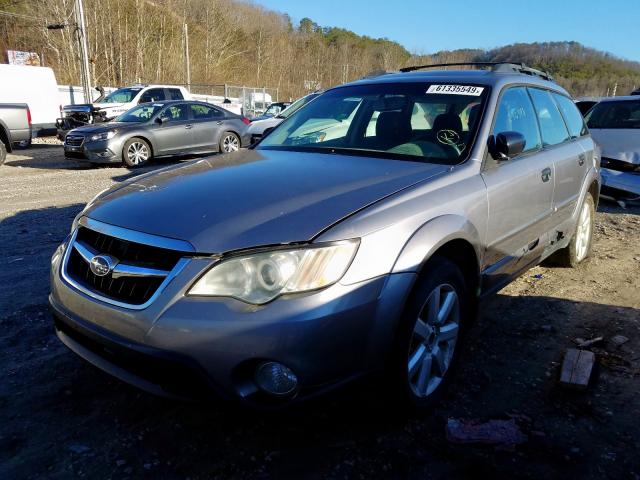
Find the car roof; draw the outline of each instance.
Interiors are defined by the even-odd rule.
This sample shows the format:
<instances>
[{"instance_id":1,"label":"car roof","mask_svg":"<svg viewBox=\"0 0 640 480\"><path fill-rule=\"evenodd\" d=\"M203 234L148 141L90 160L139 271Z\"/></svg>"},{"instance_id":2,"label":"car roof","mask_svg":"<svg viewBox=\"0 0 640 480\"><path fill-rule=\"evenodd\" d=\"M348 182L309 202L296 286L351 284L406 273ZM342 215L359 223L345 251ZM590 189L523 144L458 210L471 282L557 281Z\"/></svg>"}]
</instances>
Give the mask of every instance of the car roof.
<instances>
[{"instance_id":1,"label":"car roof","mask_svg":"<svg viewBox=\"0 0 640 480\"><path fill-rule=\"evenodd\" d=\"M405 83L424 82L471 83L499 88L511 84L524 84L542 87L557 91L568 95L565 89L554 82L548 81L536 76L521 73L484 70L430 70L426 71L400 72L386 73L361 79L341 86L347 86L386 83Z\"/></svg>"},{"instance_id":2,"label":"car roof","mask_svg":"<svg viewBox=\"0 0 640 480\"><path fill-rule=\"evenodd\" d=\"M626 101L633 101L640 102L640 96L636 95L627 95L627 96L605 97L601 99L601 103L609 102Z\"/></svg>"}]
</instances>

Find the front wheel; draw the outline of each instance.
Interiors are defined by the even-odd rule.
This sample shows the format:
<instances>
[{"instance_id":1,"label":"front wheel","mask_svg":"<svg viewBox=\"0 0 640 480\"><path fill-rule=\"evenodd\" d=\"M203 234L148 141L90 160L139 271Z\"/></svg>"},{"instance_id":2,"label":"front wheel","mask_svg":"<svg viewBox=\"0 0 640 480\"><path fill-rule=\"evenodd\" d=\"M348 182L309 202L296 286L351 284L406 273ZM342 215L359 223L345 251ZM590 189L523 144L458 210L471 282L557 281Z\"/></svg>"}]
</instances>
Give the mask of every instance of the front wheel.
<instances>
[{"instance_id":1,"label":"front wheel","mask_svg":"<svg viewBox=\"0 0 640 480\"><path fill-rule=\"evenodd\" d=\"M5 146L1 139L0 142L0 165L2 165L3 164L5 160L7 155L7 151Z\"/></svg>"},{"instance_id":2,"label":"front wheel","mask_svg":"<svg viewBox=\"0 0 640 480\"><path fill-rule=\"evenodd\" d=\"M465 280L459 268L452 262L444 258L433 258L425 267L425 273L418 281L408 302L398 330L390 374L396 379L391 379L396 399L416 407L427 407L433 404L444 390L457 359L462 330L468 319L471 301L468 294Z\"/></svg>"},{"instance_id":3,"label":"front wheel","mask_svg":"<svg viewBox=\"0 0 640 480\"><path fill-rule=\"evenodd\" d=\"M219 146L220 152L225 153L231 153L239 150L240 146L240 139L235 133L231 132L225 132L221 137Z\"/></svg>"},{"instance_id":4,"label":"front wheel","mask_svg":"<svg viewBox=\"0 0 640 480\"><path fill-rule=\"evenodd\" d=\"M122 155L123 161L127 167L132 168L140 167L152 159L152 151L150 145L145 140L135 137L124 143Z\"/></svg>"},{"instance_id":5,"label":"front wheel","mask_svg":"<svg viewBox=\"0 0 640 480\"><path fill-rule=\"evenodd\" d=\"M588 257L591 251L595 218L595 206L593 198L591 194L587 193L579 211L577 224L569 245L553 255L552 262L561 266L574 268Z\"/></svg>"}]
</instances>

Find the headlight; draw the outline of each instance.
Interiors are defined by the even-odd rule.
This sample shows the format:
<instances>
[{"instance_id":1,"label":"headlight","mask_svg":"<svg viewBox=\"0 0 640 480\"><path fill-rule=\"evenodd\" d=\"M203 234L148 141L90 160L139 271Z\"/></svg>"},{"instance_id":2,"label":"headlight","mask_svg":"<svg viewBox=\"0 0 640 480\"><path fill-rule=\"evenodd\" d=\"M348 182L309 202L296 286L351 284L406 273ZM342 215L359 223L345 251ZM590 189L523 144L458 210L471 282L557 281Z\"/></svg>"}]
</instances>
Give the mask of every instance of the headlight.
<instances>
[{"instance_id":1,"label":"headlight","mask_svg":"<svg viewBox=\"0 0 640 480\"><path fill-rule=\"evenodd\" d=\"M92 135L89 137L89 141L102 141L107 140L112 138L116 135L116 131L114 130L110 130L112 131L109 131Z\"/></svg>"},{"instance_id":2,"label":"headlight","mask_svg":"<svg viewBox=\"0 0 640 480\"><path fill-rule=\"evenodd\" d=\"M283 294L296 293L320 289L336 283L344 274L352 261L359 243L356 239L332 244L294 249L282 249L231 258L214 266L196 282L189 291L187 295L232 297L253 304L264 304Z\"/></svg>"}]
</instances>

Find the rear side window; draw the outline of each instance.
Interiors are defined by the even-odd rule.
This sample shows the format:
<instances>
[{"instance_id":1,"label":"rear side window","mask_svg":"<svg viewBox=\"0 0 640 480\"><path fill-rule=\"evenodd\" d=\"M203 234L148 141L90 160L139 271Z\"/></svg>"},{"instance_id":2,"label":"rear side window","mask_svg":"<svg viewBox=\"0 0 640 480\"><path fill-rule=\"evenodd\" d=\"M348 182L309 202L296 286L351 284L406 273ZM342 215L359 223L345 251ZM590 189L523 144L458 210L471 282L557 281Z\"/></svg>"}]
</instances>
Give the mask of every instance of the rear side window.
<instances>
[{"instance_id":1,"label":"rear side window","mask_svg":"<svg viewBox=\"0 0 640 480\"><path fill-rule=\"evenodd\" d=\"M562 143L569 139L569 132L568 132L562 116L557 106L552 97L550 92L543 90L530 87L529 91L536 111L544 146L550 146Z\"/></svg>"},{"instance_id":2,"label":"rear side window","mask_svg":"<svg viewBox=\"0 0 640 480\"><path fill-rule=\"evenodd\" d=\"M552 93L553 96L556 100L560 110L566 122L570 134L572 138L577 138L586 134L586 129L583 118L577 107L572 100L565 96L557 93Z\"/></svg>"},{"instance_id":3,"label":"rear side window","mask_svg":"<svg viewBox=\"0 0 640 480\"><path fill-rule=\"evenodd\" d=\"M191 104L192 115L195 120L203 120L215 118L219 118L223 117L223 113L215 108L200 104Z\"/></svg>"},{"instance_id":4,"label":"rear side window","mask_svg":"<svg viewBox=\"0 0 640 480\"><path fill-rule=\"evenodd\" d=\"M510 131L514 131L523 135L525 139L525 152L540 148L541 144L540 134L536 120L536 115L530 99L524 87L515 87L509 89L502 95L498 109L494 126L493 134L496 135L502 132Z\"/></svg>"},{"instance_id":5,"label":"rear side window","mask_svg":"<svg viewBox=\"0 0 640 480\"><path fill-rule=\"evenodd\" d=\"M139 103L144 103L160 101L165 100L164 89L160 88L153 88L146 91L141 95Z\"/></svg>"},{"instance_id":6,"label":"rear side window","mask_svg":"<svg viewBox=\"0 0 640 480\"><path fill-rule=\"evenodd\" d=\"M169 89L168 89L170 100L183 100L184 98L181 91L179 89L171 88Z\"/></svg>"}]
</instances>

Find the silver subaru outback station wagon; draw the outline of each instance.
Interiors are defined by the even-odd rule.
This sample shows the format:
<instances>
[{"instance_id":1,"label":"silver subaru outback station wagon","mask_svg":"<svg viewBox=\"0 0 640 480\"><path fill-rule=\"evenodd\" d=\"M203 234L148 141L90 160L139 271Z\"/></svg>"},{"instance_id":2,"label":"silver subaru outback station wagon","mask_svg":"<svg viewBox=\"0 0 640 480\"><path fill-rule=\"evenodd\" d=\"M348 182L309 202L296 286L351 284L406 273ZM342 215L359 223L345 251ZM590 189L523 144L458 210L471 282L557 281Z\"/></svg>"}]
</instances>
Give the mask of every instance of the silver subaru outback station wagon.
<instances>
[{"instance_id":1,"label":"silver subaru outback station wagon","mask_svg":"<svg viewBox=\"0 0 640 480\"><path fill-rule=\"evenodd\" d=\"M600 182L598 151L568 93L543 73L518 64L498 64L483 70L425 70L415 67L358 81L330 89L288 118L252 149L173 166L134 178L96 196L76 218L70 234L52 257L50 301L58 337L73 351L102 370L150 392L181 398L199 397L211 393L258 406L281 406L328 390L363 375L378 372L387 392L411 406L425 407L437 398L450 378L465 332L481 299L503 287L518 275L550 256L566 266L575 266L589 255Z\"/></svg>"}]
</instances>

